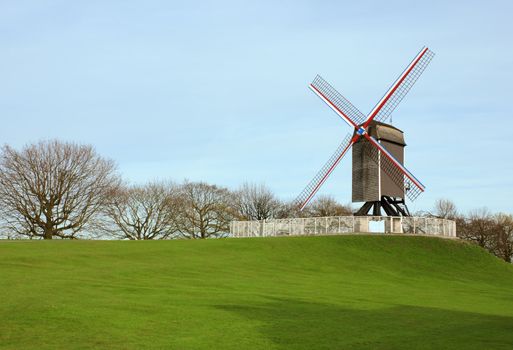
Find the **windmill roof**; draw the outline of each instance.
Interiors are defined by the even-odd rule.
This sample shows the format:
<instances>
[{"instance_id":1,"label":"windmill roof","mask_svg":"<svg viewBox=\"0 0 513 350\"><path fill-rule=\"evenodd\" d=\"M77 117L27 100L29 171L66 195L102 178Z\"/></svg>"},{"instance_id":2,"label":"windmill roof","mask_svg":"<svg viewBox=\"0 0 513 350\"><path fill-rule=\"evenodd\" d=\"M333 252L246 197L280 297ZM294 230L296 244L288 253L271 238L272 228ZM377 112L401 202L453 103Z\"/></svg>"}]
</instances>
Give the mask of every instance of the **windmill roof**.
<instances>
[{"instance_id":1,"label":"windmill roof","mask_svg":"<svg viewBox=\"0 0 513 350\"><path fill-rule=\"evenodd\" d=\"M368 132L370 135L378 140L382 140L394 143L403 146L407 145L406 144L404 139L404 135L403 131L389 124L384 123L375 121L372 121L368 128Z\"/></svg>"}]
</instances>

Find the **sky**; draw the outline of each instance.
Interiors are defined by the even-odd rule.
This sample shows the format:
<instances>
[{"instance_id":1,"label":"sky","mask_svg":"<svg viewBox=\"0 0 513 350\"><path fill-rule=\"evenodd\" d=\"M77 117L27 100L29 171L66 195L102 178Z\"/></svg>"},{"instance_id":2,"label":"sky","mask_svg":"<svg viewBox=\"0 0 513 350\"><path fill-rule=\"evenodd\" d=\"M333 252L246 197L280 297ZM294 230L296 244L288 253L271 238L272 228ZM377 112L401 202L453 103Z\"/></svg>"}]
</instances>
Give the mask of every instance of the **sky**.
<instances>
[{"instance_id":1,"label":"sky","mask_svg":"<svg viewBox=\"0 0 513 350\"><path fill-rule=\"evenodd\" d=\"M308 84L319 73L366 115L422 47L427 46L437 55L393 114L393 124L405 132L407 168L426 185L426 192L410 205L410 210L429 210L438 198L451 198L462 212L485 206L494 211L513 212L513 137L512 83L513 79L513 3L509 1L280 1L44 1L0 1L0 143L18 147L41 140L56 139L94 145L102 156L115 160L124 179L135 184L161 179L203 181L235 189L244 182L265 183L283 200L294 199L332 154L351 129L308 89ZM319 192L348 204L351 199L351 156L345 157Z\"/></svg>"}]
</instances>

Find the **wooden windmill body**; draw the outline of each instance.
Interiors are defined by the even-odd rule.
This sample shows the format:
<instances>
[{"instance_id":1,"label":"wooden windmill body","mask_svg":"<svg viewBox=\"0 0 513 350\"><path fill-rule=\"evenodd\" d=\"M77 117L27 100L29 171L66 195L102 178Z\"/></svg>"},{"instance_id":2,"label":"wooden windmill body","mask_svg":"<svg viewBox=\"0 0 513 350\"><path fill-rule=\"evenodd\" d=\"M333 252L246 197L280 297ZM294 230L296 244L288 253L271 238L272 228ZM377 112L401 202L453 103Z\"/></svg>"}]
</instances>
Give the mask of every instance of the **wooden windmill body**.
<instances>
[{"instance_id":1,"label":"wooden windmill body","mask_svg":"<svg viewBox=\"0 0 513 350\"><path fill-rule=\"evenodd\" d=\"M366 202L357 213L357 215L366 215L370 213L373 215L381 215L381 208L385 211L387 215L394 216L402 215L406 217L409 213L404 201L405 197L405 189L404 182L396 182L385 170L384 160L382 156L368 140L364 138L360 138L352 147L352 203ZM404 149L406 145L403 132L392 125L373 121L368 127L367 132L389 151L400 163L404 165Z\"/></svg>"}]
</instances>

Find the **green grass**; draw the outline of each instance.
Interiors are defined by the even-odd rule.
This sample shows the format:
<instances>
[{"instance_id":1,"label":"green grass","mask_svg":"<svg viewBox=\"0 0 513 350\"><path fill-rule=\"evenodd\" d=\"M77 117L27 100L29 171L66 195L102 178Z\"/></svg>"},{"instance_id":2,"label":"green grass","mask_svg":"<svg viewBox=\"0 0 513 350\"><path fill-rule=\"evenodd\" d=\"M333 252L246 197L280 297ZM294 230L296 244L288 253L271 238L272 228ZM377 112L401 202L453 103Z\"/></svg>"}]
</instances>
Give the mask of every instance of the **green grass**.
<instances>
[{"instance_id":1,"label":"green grass","mask_svg":"<svg viewBox=\"0 0 513 350\"><path fill-rule=\"evenodd\" d=\"M513 267L499 260L477 247L457 241L422 237L378 236L333 236L325 237L209 240L205 241L36 241L0 242L0 349L11 349L365 349L513 349Z\"/></svg>"}]
</instances>

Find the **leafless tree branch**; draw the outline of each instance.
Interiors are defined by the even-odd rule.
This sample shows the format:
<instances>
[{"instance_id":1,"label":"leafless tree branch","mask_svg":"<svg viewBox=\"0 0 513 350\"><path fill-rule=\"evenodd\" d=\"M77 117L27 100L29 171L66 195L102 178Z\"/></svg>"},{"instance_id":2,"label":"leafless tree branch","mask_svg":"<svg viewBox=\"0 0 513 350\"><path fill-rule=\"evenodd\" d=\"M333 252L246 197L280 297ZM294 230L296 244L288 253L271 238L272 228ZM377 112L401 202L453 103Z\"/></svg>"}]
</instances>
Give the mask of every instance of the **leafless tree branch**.
<instances>
[{"instance_id":1,"label":"leafless tree branch","mask_svg":"<svg viewBox=\"0 0 513 350\"><path fill-rule=\"evenodd\" d=\"M7 145L1 148L0 163L0 204L4 209L4 224L8 230L20 235L49 239L56 237L65 238L77 238L77 234L93 222L93 219L104 206L109 193L119 185L119 178L115 173L116 168L113 162L99 156L92 147L62 142L54 140L29 145L18 151Z\"/></svg>"}]
</instances>

